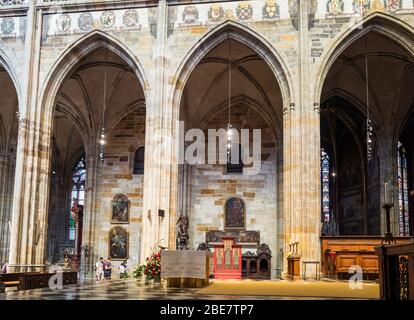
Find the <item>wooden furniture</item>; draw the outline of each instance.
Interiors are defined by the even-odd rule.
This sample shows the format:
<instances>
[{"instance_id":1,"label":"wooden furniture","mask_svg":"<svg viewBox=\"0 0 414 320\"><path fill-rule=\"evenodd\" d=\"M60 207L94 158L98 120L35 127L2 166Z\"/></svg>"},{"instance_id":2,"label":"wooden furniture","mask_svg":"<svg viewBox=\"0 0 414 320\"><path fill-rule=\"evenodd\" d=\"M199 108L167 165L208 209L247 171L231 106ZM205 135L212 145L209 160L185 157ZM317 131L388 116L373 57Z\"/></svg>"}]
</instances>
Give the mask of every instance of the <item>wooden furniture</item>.
<instances>
[{"instance_id":1,"label":"wooden furniture","mask_svg":"<svg viewBox=\"0 0 414 320\"><path fill-rule=\"evenodd\" d=\"M167 281L167 286L171 287L200 288L209 285L210 265L210 261L211 253L206 250L199 250L195 251L191 250L179 250L171 251L161 250L161 278L165 278Z\"/></svg>"},{"instance_id":2,"label":"wooden furniture","mask_svg":"<svg viewBox=\"0 0 414 320\"><path fill-rule=\"evenodd\" d=\"M414 300L414 240L404 243L376 246L375 251L378 256L379 260L380 288L380 295L381 299L392 300Z\"/></svg>"},{"instance_id":3,"label":"wooden furniture","mask_svg":"<svg viewBox=\"0 0 414 320\"><path fill-rule=\"evenodd\" d=\"M254 255L251 251L248 251L242 255L242 278L255 279L271 279L271 253L270 249L268 245L263 243L259 245Z\"/></svg>"},{"instance_id":4,"label":"wooden furniture","mask_svg":"<svg viewBox=\"0 0 414 320\"><path fill-rule=\"evenodd\" d=\"M292 256L287 258L288 266L288 271L287 278L291 280L298 279L300 278L300 257L298 256Z\"/></svg>"},{"instance_id":5,"label":"wooden furniture","mask_svg":"<svg viewBox=\"0 0 414 320\"><path fill-rule=\"evenodd\" d=\"M35 273L27 274L27 273L19 276L19 280L18 289L21 290L27 290L48 287L50 278L56 274L54 273ZM63 281L62 282L63 285L77 284L78 278L77 272L62 272Z\"/></svg>"},{"instance_id":6,"label":"wooden furniture","mask_svg":"<svg viewBox=\"0 0 414 320\"><path fill-rule=\"evenodd\" d=\"M231 237L222 237L222 244L218 244L214 245L214 273L216 279L241 279L242 271L242 258L241 245L239 245L235 242L235 238L230 236Z\"/></svg>"},{"instance_id":7,"label":"wooden furniture","mask_svg":"<svg viewBox=\"0 0 414 320\"><path fill-rule=\"evenodd\" d=\"M315 267L315 279L318 280L320 279L320 261L303 261L302 264L302 278L303 280L307 280L307 266L310 265L314 265Z\"/></svg>"},{"instance_id":8,"label":"wooden furniture","mask_svg":"<svg viewBox=\"0 0 414 320\"><path fill-rule=\"evenodd\" d=\"M41 274L38 272L18 272L14 273L4 273L0 274L0 283L1 283L6 287L17 287L19 284L19 280L20 276L24 275L35 274Z\"/></svg>"},{"instance_id":9,"label":"wooden furniture","mask_svg":"<svg viewBox=\"0 0 414 320\"><path fill-rule=\"evenodd\" d=\"M322 255L321 260L321 269L325 277L338 278L343 279L348 278L353 274L349 273L350 267L356 265L362 268L364 279L378 279L379 266L378 265L378 258L373 247L380 245L383 238L380 236L321 236L321 251ZM410 237L395 237L396 242L399 243L406 241Z\"/></svg>"}]
</instances>

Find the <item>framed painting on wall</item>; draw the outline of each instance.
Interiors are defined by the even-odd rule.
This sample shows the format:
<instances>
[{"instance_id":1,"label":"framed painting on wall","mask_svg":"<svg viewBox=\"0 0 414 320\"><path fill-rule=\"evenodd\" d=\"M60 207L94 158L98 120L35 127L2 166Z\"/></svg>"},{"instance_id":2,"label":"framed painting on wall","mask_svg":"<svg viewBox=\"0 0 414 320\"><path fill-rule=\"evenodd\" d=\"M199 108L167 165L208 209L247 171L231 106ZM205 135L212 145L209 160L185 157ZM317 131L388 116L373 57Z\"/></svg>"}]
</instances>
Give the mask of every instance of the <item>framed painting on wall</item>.
<instances>
[{"instance_id":1,"label":"framed painting on wall","mask_svg":"<svg viewBox=\"0 0 414 320\"><path fill-rule=\"evenodd\" d=\"M115 226L117 227L112 228L109 233L109 256L114 260L124 260L128 259L128 238L129 236L127 231L123 228L119 226Z\"/></svg>"},{"instance_id":2,"label":"framed painting on wall","mask_svg":"<svg viewBox=\"0 0 414 320\"><path fill-rule=\"evenodd\" d=\"M225 229L245 229L245 206L244 202L241 198L235 197L231 197L226 201L225 206L225 218L224 225Z\"/></svg>"},{"instance_id":3,"label":"framed painting on wall","mask_svg":"<svg viewBox=\"0 0 414 320\"><path fill-rule=\"evenodd\" d=\"M129 223L130 209L130 200L123 194L116 194L112 201L111 223L115 224L120 223L118 224L125 223Z\"/></svg>"}]
</instances>

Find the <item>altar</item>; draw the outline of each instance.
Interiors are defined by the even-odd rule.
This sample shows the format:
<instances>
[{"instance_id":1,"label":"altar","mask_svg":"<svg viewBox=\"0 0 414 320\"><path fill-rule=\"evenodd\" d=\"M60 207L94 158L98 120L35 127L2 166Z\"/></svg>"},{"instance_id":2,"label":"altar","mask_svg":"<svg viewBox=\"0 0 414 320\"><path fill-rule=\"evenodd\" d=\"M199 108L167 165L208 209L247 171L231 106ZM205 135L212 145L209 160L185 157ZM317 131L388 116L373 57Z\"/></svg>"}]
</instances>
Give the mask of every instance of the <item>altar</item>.
<instances>
[{"instance_id":1,"label":"altar","mask_svg":"<svg viewBox=\"0 0 414 320\"><path fill-rule=\"evenodd\" d=\"M234 237L222 237L222 243L214 246L214 273L216 279L241 279L242 271L242 256L241 245L237 244Z\"/></svg>"},{"instance_id":2,"label":"altar","mask_svg":"<svg viewBox=\"0 0 414 320\"><path fill-rule=\"evenodd\" d=\"M206 251L180 250L173 251L165 250L161 250L161 261L162 265L161 270L161 278L167 279L167 286L172 287L194 287L199 288L209 284L209 266L210 252Z\"/></svg>"}]
</instances>

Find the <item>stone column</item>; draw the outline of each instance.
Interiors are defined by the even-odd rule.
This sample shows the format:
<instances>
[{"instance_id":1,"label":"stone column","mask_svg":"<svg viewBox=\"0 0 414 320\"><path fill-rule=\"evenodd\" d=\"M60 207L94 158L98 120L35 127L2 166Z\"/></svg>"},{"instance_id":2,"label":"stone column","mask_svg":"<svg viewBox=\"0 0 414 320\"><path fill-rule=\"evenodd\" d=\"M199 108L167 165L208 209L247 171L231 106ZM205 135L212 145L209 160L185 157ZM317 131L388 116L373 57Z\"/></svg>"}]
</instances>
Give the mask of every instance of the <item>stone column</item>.
<instances>
[{"instance_id":1,"label":"stone column","mask_svg":"<svg viewBox=\"0 0 414 320\"><path fill-rule=\"evenodd\" d=\"M99 257L97 256L103 256L103 252L98 252L98 247L99 235L95 232L102 229L99 225L100 221L99 213L100 213L101 186L100 179L101 165L97 150L94 152L90 152L86 151L86 172L87 172L85 185L86 191L83 217L82 240L81 246L89 245L91 248L90 256L85 259L83 252L78 252L81 256L81 260L80 275L83 277L93 277L94 263ZM98 147L92 144L89 150L94 150ZM97 141L92 137L91 141Z\"/></svg>"},{"instance_id":2,"label":"stone column","mask_svg":"<svg viewBox=\"0 0 414 320\"><path fill-rule=\"evenodd\" d=\"M298 60L298 77L295 104L285 107L284 114L284 201L285 223L285 256L284 267L286 272L286 258L289 251L288 243L298 242L298 252L301 257L301 261L308 260L320 261L320 140L319 113L319 104L314 104L312 95L310 94L313 83L310 73L309 23L309 10L310 1L299 1L299 14L298 49L300 53ZM309 276L313 271L308 267Z\"/></svg>"},{"instance_id":3,"label":"stone column","mask_svg":"<svg viewBox=\"0 0 414 320\"><path fill-rule=\"evenodd\" d=\"M51 126L48 119L44 119L37 101L38 81L42 18L42 9L36 10L34 2L30 2L27 18L25 53L26 60L24 61L26 77L24 83L20 110L22 118L19 123L15 181L12 215L12 230L9 259L11 272L20 271L35 270L34 265L44 265L45 243L47 228L47 212L49 179L50 141Z\"/></svg>"},{"instance_id":4,"label":"stone column","mask_svg":"<svg viewBox=\"0 0 414 320\"><path fill-rule=\"evenodd\" d=\"M158 250L158 245L174 249L175 245L170 232L171 221L175 221L175 207L170 206L171 171L172 165L171 158L172 154L171 150L172 120L172 108L167 105L166 92L167 85L166 68L167 60L165 50L165 44L167 39L168 17L168 6L165 0L160 0L158 9L157 42L154 63L155 74L152 80L152 87L147 96L147 110L145 146L144 190L143 213L143 220L141 250L141 262L150 254L152 250ZM158 217L158 209L164 210L164 217Z\"/></svg>"}]
</instances>

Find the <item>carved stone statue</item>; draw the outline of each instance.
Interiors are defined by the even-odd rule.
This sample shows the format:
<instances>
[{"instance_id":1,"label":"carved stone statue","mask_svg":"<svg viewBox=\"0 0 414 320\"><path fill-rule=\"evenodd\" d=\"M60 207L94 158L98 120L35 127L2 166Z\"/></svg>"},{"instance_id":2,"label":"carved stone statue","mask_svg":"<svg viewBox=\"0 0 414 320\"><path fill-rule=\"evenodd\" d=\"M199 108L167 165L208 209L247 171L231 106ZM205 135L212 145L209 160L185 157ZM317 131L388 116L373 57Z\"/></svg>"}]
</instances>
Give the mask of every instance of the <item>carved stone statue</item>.
<instances>
[{"instance_id":1,"label":"carved stone statue","mask_svg":"<svg viewBox=\"0 0 414 320\"><path fill-rule=\"evenodd\" d=\"M188 245L189 233L188 235L189 221L188 216L181 214L177 222L178 228L177 228L176 249L179 250L188 250Z\"/></svg>"}]
</instances>

